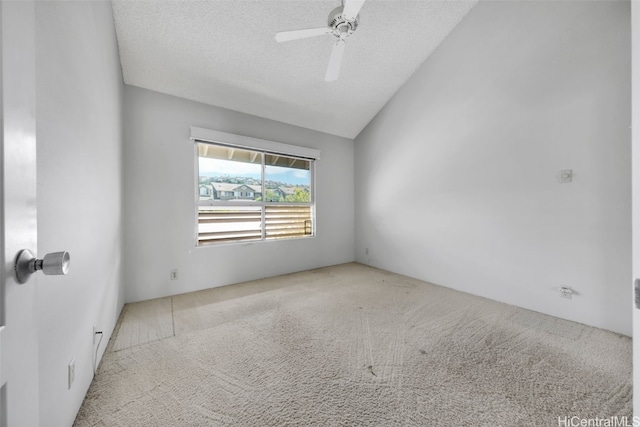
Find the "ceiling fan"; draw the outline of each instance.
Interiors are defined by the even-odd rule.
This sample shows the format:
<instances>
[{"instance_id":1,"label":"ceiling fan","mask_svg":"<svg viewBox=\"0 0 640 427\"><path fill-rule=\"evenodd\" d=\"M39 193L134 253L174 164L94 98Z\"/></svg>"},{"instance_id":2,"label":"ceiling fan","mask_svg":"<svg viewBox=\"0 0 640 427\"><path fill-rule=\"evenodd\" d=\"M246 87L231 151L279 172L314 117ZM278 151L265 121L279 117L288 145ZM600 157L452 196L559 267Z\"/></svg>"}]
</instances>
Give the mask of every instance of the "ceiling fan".
<instances>
[{"instance_id":1,"label":"ceiling fan","mask_svg":"<svg viewBox=\"0 0 640 427\"><path fill-rule=\"evenodd\" d=\"M334 81L338 79L345 46L346 38L352 34L357 28L358 24L358 14L366 0L345 0L342 5L332 10L328 17L328 23L327 27L300 30L286 31L277 33L275 37L276 41L282 42L323 35L333 35L337 40L333 47L325 77L325 81Z\"/></svg>"}]
</instances>

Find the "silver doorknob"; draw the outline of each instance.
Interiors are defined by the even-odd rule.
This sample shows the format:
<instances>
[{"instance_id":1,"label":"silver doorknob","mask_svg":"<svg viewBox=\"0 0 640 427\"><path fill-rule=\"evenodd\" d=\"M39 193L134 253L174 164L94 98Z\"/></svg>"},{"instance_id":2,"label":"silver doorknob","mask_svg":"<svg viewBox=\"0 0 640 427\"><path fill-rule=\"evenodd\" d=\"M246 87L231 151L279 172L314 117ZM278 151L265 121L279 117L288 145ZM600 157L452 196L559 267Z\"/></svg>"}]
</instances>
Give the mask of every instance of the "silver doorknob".
<instances>
[{"instance_id":1,"label":"silver doorknob","mask_svg":"<svg viewBox=\"0 0 640 427\"><path fill-rule=\"evenodd\" d=\"M26 283L31 275L37 271L41 270L46 275L65 275L69 272L70 258L69 253L65 251L46 254L43 259L37 259L31 251L27 249L23 249L17 255L14 268L17 282L22 284Z\"/></svg>"}]
</instances>

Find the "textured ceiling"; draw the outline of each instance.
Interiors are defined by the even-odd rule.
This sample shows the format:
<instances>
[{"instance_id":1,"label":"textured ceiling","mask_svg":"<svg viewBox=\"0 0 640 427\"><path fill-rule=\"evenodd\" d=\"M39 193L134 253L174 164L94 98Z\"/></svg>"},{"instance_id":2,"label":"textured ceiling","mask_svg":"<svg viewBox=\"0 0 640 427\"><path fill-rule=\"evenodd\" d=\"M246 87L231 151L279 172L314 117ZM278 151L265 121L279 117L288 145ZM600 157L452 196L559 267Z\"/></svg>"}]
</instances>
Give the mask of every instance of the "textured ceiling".
<instances>
[{"instance_id":1,"label":"textured ceiling","mask_svg":"<svg viewBox=\"0 0 640 427\"><path fill-rule=\"evenodd\" d=\"M282 31L326 26L329 11L340 5L340 1L312 0L297 1L279 0L213 0L205 1L183 0L113 0L113 11L125 83L172 95L353 139L478 1L388 0L367 0L360 13L360 23L356 32L348 38L339 80L327 83L324 78L334 39L328 35L281 43L274 41L275 33Z\"/></svg>"}]
</instances>

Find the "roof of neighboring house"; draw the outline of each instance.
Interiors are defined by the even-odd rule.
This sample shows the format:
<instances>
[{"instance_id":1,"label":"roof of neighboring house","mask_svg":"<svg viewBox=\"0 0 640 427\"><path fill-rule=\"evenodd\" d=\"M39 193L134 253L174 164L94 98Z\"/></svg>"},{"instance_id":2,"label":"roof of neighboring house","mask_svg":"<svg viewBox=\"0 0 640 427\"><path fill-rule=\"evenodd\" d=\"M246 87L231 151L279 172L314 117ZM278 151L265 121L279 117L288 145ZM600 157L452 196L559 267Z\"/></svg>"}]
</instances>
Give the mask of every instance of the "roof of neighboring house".
<instances>
[{"instance_id":1,"label":"roof of neighboring house","mask_svg":"<svg viewBox=\"0 0 640 427\"><path fill-rule=\"evenodd\" d=\"M295 195L295 191L296 187L290 187L280 186L282 187L278 187L278 190L287 195Z\"/></svg>"},{"instance_id":2,"label":"roof of neighboring house","mask_svg":"<svg viewBox=\"0 0 640 427\"><path fill-rule=\"evenodd\" d=\"M212 185L216 191L237 191L239 188L244 187L250 188L252 191L260 193L261 191L261 186L253 185L240 184L226 183L219 183L215 182L210 184Z\"/></svg>"}]
</instances>

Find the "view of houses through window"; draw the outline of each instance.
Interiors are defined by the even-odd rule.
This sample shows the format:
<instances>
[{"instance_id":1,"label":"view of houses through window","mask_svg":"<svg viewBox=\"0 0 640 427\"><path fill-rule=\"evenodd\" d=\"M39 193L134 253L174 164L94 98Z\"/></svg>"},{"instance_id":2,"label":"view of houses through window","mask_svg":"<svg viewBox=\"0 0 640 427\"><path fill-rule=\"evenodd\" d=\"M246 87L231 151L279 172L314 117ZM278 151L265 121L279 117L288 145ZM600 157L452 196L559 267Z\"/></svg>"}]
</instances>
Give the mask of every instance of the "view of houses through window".
<instances>
[{"instance_id":1,"label":"view of houses through window","mask_svg":"<svg viewBox=\"0 0 640 427\"><path fill-rule=\"evenodd\" d=\"M220 242L307 237L313 235L312 200L312 160L198 142L198 245Z\"/></svg>"}]
</instances>

